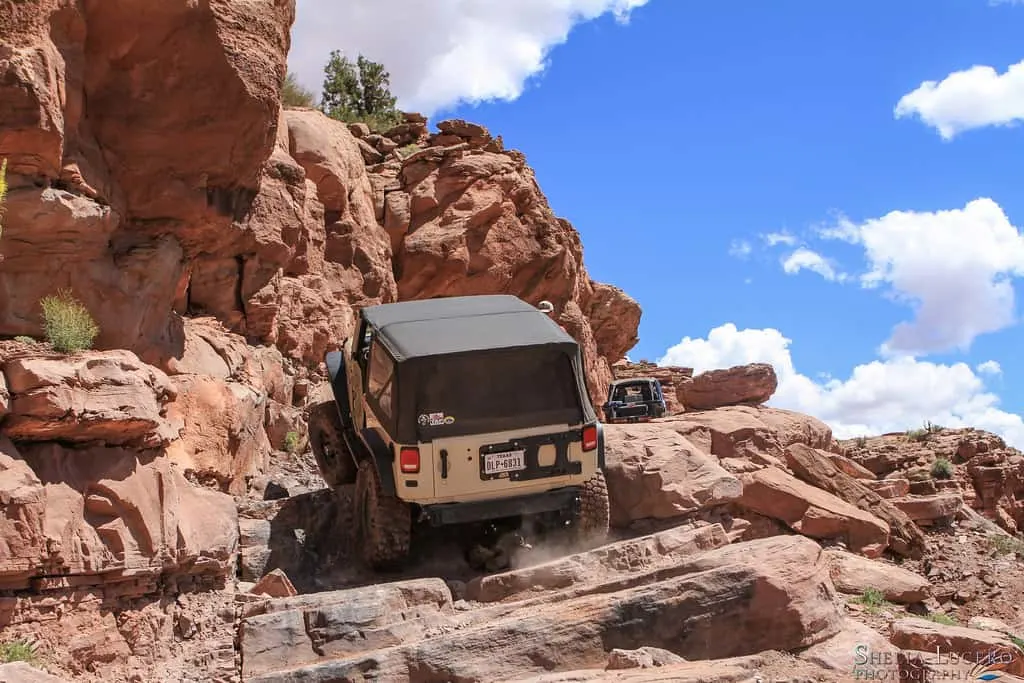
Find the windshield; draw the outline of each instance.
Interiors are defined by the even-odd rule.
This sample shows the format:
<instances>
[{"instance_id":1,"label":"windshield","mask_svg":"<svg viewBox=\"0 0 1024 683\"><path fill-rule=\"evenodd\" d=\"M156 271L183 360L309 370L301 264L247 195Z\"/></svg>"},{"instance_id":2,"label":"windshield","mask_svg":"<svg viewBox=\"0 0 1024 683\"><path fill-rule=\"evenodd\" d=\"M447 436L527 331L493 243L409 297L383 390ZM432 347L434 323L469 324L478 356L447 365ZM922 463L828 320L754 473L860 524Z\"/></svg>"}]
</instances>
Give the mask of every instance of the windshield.
<instances>
[{"instance_id":1,"label":"windshield","mask_svg":"<svg viewBox=\"0 0 1024 683\"><path fill-rule=\"evenodd\" d=\"M644 382L645 383L627 384L619 385L615 389L612 396L612 401L628 403L648 402L656 400L653 388L650 383Z\"/></svg>"},{"instance_id":2,"label":"windshield","mask_svg":"<svg viewBox=\"0 0 1024 683\"><path fill-rule=\"evenodd\" d=\"M431 359L426 365L417 380L416 412L417 428L424 438L527 428L555 424L579 424L582 420L579 392L571 358L562 351L545 347L494 351Z\"/></svg>"}]
</instances>

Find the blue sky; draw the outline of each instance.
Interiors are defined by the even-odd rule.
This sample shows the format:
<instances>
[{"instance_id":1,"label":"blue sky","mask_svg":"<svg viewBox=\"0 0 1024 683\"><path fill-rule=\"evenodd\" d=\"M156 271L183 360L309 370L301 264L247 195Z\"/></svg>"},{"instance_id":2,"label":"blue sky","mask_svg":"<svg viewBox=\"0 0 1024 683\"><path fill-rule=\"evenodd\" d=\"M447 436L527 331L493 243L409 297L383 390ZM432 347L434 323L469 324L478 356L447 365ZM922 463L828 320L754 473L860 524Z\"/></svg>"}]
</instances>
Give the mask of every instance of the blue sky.
<instances>
[{"instance_id":1,"label":"blue sky","mask_svg":"<svg viewBox=\"0 0 1024 683\"><path fill-rule=\"evenodd\" d=\"M402 106L424 110L434 120L456 117L481 122L525 154L554 210L574 223L584 239L586 265L595 279L619 285L642 304L641 341L629 356L692 365L701 370L757 360L774 363L782 381L773 404L815 414L829 422L840 436L917 427L924 420L992 429L1024 447L1022 375L1019 277L1024 276L1024 224L1024 128L1006 124L1024 120L1024 5L983 0L904 0L845 2L765 0L726 3L683 0L579 0L576 16L564 11L570 2L526 0L512 8L496 1L442 0L432 14L407 18L409 35L355 30L364 16L338 17L338 26L353 26L340 46L386 62ZM317 0L300 0L291 65L317 90L330 21L309 19ZM381 10L399 0L365 0L363 11ZM615 10L629 11L628 24L612 16Z\"/></svg>"}]
</instances>

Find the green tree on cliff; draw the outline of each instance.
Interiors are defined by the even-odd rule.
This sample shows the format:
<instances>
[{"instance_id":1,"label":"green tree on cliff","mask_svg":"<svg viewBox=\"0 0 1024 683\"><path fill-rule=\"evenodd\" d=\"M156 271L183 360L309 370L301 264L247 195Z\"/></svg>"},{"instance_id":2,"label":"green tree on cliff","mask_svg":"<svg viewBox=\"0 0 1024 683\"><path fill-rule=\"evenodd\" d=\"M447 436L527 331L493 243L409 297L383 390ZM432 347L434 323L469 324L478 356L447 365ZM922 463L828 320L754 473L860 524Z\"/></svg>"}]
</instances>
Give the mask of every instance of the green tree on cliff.
<instances>
[{"instance_id":1,"label":"green tree on cliff","mask_svg":"<svg viewBox=\"0 0 1024 683\"><path fill-rule=\"evenodd\" d=\"M315 96L314 93L303 87L299 82L297 76L292 72L288 72L283 84L281 92L282 102L285 106L302 107L306 107L311 108L316 106Z\"/></svg>"},{"instance_id":2,"label":"green tree on cliff","mask_svg":"<svg viewBox=\"0 0 1024 683\"><path fill-rule=\"evenodd\" d=\"M383 66L360 55L354 64L338 50L332 52L325 70L321 107L325 114L338 120L349 122L364 122L376 130L384 130L401 122L401 116L396 107L397 98L390 93L390 76Z\"/></svg>"}]
</instances>

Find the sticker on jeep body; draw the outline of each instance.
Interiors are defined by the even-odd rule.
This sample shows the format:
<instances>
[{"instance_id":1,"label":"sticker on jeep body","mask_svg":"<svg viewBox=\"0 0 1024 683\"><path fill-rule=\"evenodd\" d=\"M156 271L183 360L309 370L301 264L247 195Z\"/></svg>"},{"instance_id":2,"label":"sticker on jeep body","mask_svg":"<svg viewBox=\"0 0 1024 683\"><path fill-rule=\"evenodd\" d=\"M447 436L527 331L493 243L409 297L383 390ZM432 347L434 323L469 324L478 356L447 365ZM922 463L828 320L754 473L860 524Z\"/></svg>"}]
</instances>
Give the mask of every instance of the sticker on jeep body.
<instances>
[{"instance_id":1,"label":"sticker on jeep body","mask_svg":"<svg viewBox=\"0 0 1024 683\"><path fill-rule=\"evenodd\" d=\"M455 422L455 418L452 416L447 416L442 412L433 412L431 413L425 413L418 416L418 424L423 427L428 426L435 426L450 425Z\"/></svg>"}]
</instances>

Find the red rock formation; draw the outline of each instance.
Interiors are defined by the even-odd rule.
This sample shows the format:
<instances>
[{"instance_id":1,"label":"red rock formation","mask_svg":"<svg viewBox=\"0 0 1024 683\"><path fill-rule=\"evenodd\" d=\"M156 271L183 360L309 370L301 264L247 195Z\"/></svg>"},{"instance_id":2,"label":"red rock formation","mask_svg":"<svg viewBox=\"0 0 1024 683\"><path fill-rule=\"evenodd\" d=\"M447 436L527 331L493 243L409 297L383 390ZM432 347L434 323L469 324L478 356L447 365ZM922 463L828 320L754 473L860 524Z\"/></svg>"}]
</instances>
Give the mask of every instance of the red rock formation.
<instances>
[{"instance_id":1,"label":"red rock formation","mask_svg":"<svg viewBox=\"0 0 1024 683\"><path fill-rule=\"evenodd\" d=\"M609 367L635 343L640 307L617 288L592 282L584 269L578 233L551 211L522 155L504 148L480 126L462 121L441 122L439 135L430 136L424 118L411 114L385 136L336 122L313 110L279 111L279 84L284 74L294 3L285 1L254 15L225 0L195 5L173 1L152 14L130 11L124 2L59 4L53 1L5 6L0 33L13 52L0 62L0 158L9 158L11 183L0 287L10 305L0 311L0 335L40 334L38 300L58 287L69 286L98 319L100 348L125 348L156 365L182 352L177 315L211 314L237 332L276 346L312 370L351 331L354 309L367 304L444 295L503 292L555 303L558 320L582 343L593 392L601 395L611 375ZM43 263L50 277L37 277Z\"/></svg>"},{"instance_id":2,"label":"red rock formation","mask_svg":"<svg viewBox=\"0 0 1024 683\"><path fill-rule=\"evenodd\" d=\"M863 439L845 440L841 445L847 456L878 476L880 480L877 485L891 491L895 503L906 508L913 518L917 514L921 523L947 519L956 512L961 501L1012 533L1016 533L1024 524L1024 454L1007 446L1004 440L994 434L974 429L945 429L924 429ZM942 458L951 465L950 479L936 479L930 470ZM914 499L913 495L928 497Z\"/></svg>"}]
</instances>

